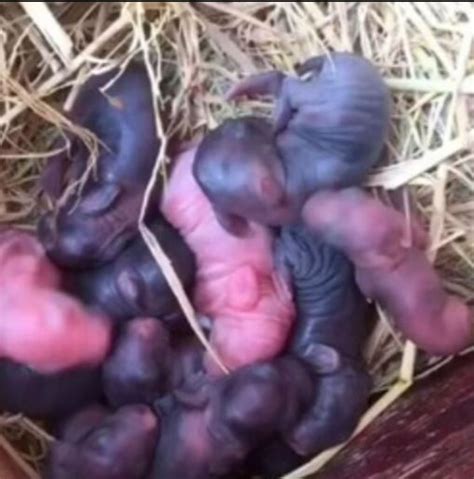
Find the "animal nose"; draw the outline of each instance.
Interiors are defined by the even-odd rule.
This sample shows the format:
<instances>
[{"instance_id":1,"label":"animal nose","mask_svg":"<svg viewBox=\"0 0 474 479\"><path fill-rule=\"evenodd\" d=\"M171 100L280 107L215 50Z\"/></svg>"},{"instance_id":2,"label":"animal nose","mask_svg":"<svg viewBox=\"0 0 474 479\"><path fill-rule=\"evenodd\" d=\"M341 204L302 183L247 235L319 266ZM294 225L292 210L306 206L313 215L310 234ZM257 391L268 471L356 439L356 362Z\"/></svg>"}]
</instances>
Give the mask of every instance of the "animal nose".
<instances>
[{"instance_id":1,"label":"animal nose","mask_svg":"<svg viewBox=\"0 0 474 479\"><path fill-rule=\"evenodd\" d=\"M38 226L38 235L41 242L46 251L50 251L54 249L57 239L57 235L56 224L52 214L47 214L40 219Z\"/></svg>"}]
</instances>

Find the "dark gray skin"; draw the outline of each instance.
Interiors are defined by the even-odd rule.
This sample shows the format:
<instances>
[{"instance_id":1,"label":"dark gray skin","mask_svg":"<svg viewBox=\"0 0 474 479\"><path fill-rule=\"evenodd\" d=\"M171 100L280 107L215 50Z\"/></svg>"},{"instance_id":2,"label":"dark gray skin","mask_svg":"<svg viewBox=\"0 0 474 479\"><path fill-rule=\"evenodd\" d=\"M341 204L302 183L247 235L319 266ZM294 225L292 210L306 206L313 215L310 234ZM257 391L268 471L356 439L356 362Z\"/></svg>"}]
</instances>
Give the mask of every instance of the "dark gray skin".
<instances>
[{"instance_id":1,"label":"dark gray skin","mask_svg":"<svg viewBox=\"0 0 474 479\"><path fill-rule=\"evenodd\" d=\"M207 134L198 146L193 167L193 175L211 203L218 219L223 227L232 234L243 237L248 231L247 219L264 224L278 225L292 221L297 213L286 190L287 175L283 163L276 146L272 123L263 118L250 116L224 121L221 125Z\"/></svg>"},{"instance_id":2,"label":"dark gray skin","mask_svg":"<svg viewBox=\"0 0 474 479\"><path fill-rule=\"evenodd\" d=\"M273 225L283 225L295 220L307 198L318 190L340 188L362 184L371 169L380 158L388 132L390 117L390 98L389 91L377 69L367 59L348 53L333 53L330 58L319 56L310 59L297 69L298 77L290 77L279 71L275 71L254 75L238 83L228 95L229 99L269 94L277 98L272 131L272 140L268 140L268 133L262 134L256 139L257 133L241 135L240 142L236 142L232 130L224 125L209 134L196 158L195 176L222 218L222 222L232 234L245 234L247 220ZM241 181L236 182L231 171L223 168L228 164L231 149L233 159L240 159L233 169L241 167ZM271 194L263 191L260 186L263 177L271 186ZM265 146L271 142L271 152L261 153ZM250 209L245 202L246 197L254 203ZM243 118L228 124L238 125ZM268 166L272 162L280 164Z\"/></svg>"},{"instance_id":3,"label":"dark gray skin","mask_svg":"<svg viewBox=\"0 0 474 479\"><path fill-rule=\"evenodd\" d=\"M207 381L204 366L204 349L201 344L192 337L181 339L178 344L172 341L169 331L161 321L151 318L133 320L125 325L119 337L114 350L103 366L103 383L105 394L110 405L115 408L130 404L144 404L153 405L158 399L172 392L183 401L201 404L207 399L200 398L199 391L206 391L201 386Z\"/></svg>"},{"instance_id":4,"label":"dark gray skin","mask_svg":"<svg viewBox=\"0 0 474 479\"><path fill-rule=\"evenodd\" d=\"M131 63L120 77L104 94L100 91L117 75L118 69L89 79L81 89L70 114L71 121L90 130L100 140L96 171L88 180L80 196L75 193L62 205L58 203L54 211L44 215L38 226L39 236L51 258L62 267L80 269L100 265L113 259L124 246L137 233L137 219L145 188L158 155L161 143L157 136L152 90L145 67L137 63ZM78 180L85 171L89 155L89 151L77 136L68 135L69 149L51 159L42 177L42 185L45 192L56 199L63 193L67 183ZM62 146L63 140L58 140L57 148Z\"/></svg>"},{"instance_id":5,"label":"dark gray skin","mask_svg":"<svg viewBox=\"0 0 474 479\"><path fill-rule=\"evenodd\" d=\"M53 445L49 459L45 479L143 479L149 471L159 432L158 421L155 415L145 406L126 406L113 414L109 414L97 407L84 411L71 419L69 424L64 427L64 433L59 441Z\"/></svg>"},{"instance_id":6,"label":"dark gray skin","mask_svg":"<svg viewBox=\"0 0 474 479\"><path fill-rule=\"evenodd\" d=\"M293 285L298 318L287 353L305 361L317 377L317 391L309 407L290 432L273 440L253 453L249 460L250 469L265 479L275 479L287 474L303 464L310 458L348 439L355 429L362 414L367 408L371 385L370 378L364 367L362 356L362 347L368 332L368 304L356 285L353 267L347 258L337 250L317 239L303 226L284 227L277 242L275 254L277 268L284 274L288 275Z\"/></svg>"},{"instance_id":7,"label":"dark gray skin","mask_svg":"<svg viewBox=\"0 0 474 479\"><path fill-rule=\"evenodd\" d=\"M95 269L83 272L71 272L68 279L68 289L91 307L118 322L125 321L139 317L152 317L159 318L171 327L182 328L187 327L178 303L161 270L140 235L126 248L120 253L114 262ZM193 286L195 273L195 260L193 254L178 232L162 218L154 221L149 227L171 261L185 289L189 292Z\"/></svg>"},{"instance_id":8,"label":"dark gray skin","mask_svg":"<svg viewBox=\"0 0 474 479\"><path fill-rule=\"evenodd\" d=\"M156 454L153 476L162 479L174 478L191 479L205 479L224 476L234 472L244 463L250 451L276 434L285 434L305 411L312 399L314 392L314 379L308 367L298 360L290 358L282 358L270 363L258 364L243 368L220 380L203 386L206 390L204 403L198 406L192 402L188 403L175 399L161 402L162 426L162 433Z\"/></svg>"},{"instance_id":9,"label":"dark gray skin","mask_svg":"<svg viewBox=\"0 0 474 479\"><path fill-rule=\"evenodd\" d=\"M109 404L114 408L132 404L144 404L153 405L156 400L167 392L172 358L169 332L159 320L153 319L137 319L126 324L111 355L103 365L103 386Z\"/></svg>"},{"instance_id":10,"label":"dark gray skin","mask_svg":"<svg viewBox=\"0 0 474 479\"><path fill-rule=\"evenodd\" d=\"M305 227L299 225L282 229L275 251L276 265L285 274L290 276L297 308L298 320L290 345L289 351L312 364L326 362L328 370L319 372L331 372L338 369L338 358L344 357L356 361L361 361L363 343L368 333L368 304L356 283L354 268L346 256L335 248L318 239Z\"/></svg>"},{"instance_id":11,"label":"dark gray skin","mask_svg":"<svg viewBox=\"0 0 474 479\"><path fill-rule=\"evenodd\" d=\"M353 268L348 259L339 251L315 238L302 225L284 229L281 234L277 254L279 264L288 268L292 278L298 317L298 322L288 351L312 366L314 371L319 373L318 392L309 410L285 439L295 452L304 457L312 456L344 441L350 437L367 405L372 381L365 369L362 357L362 347L368 332L368 304L356 284Z\"/></svg>"},{"instance_id":12,"label":"dark gray skin","mask_svg":"<svg viewBox=\"0 0 474 479\"><path fill-rule=\"evenodd\" d=\"M102 393L100 368L87 367L77 368L54 374L41 374L25 366L9 360L0 360L0 410L6 410L12 413L20 413L36 419L49 419L54 420L63 418L75 412L81 408L100 399Z\"/></svg>"}]
</instances>

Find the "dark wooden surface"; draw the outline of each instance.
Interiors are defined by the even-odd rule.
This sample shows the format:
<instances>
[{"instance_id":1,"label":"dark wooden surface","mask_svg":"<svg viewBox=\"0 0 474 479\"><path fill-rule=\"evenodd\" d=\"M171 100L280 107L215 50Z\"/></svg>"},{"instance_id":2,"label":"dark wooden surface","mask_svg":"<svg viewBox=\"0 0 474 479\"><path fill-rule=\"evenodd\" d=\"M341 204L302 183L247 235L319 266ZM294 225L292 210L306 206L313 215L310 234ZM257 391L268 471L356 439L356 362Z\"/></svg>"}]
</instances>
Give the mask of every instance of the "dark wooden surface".
<instances>
[{"instance_id":1,"label":"dark wooden surface","mask_svg":"<svg viewBox=\"0 0 474 479\"><path fill-rule=\"evenodd\" d=\"M317 479L474 479L474 355L464 358L458 359L433 376L420 382L414 389L392 406L319 475Z\"/></svg>"},{"instance_id":2,"label":"dark wooden surface","mask_svg":"<svg viewBox=\"0 0 474 479\"><path fill-rule=\"evenodd\" d=\"M24 473L19 470L8 455L0 448L0 479L27 479L27 477Z\"/></svg>"}]
</instances>

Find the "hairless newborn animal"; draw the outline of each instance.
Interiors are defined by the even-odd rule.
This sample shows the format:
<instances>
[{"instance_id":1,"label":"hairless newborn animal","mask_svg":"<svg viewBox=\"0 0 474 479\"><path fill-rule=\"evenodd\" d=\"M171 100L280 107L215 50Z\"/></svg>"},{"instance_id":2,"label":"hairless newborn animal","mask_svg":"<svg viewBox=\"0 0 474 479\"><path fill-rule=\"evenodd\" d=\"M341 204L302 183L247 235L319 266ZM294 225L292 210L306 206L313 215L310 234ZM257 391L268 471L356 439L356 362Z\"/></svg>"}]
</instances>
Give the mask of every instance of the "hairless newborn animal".
<instances>
[{"instance_id":1,"label":"hairless newborn animal","mask_svg":"<svg viewBox=\"0 0 474 479\"><path fill-rule=\"evenodd\" d=\"M149 318L136 319L126 324L118 340L112 355L108 358L103 367L103 374L104 390L109 403L113 407L118 407L130 404L147 404L152 405L156 400L167 392L169 371L171 367L171 356L170 335L160 320Z\"/></svg>"},{"instance_id":2,"label":"hairless newborn animal","mask_svg":"<svg viewBox=\"0 0 474 479\"><path fill-rule=\"evenodd\" d=\"M228 376L203 386L207 391L204 402L199 406L195 404L193 398L189 404L175 401L161 406L162 432L155 459L154 476L161 479L208 479L214 477L222 477L229 473L234 473L244 462L249 452L263 441L278 433L284 434L302 414L312 398L314 387L310 370L298 360L287 357L242 368Z\"/></svg>"},{"instance_id":3,"label":"hairless newborn animal","mask_svg":"<svg viewBox=\"0 0 474 479\"><path fill-rule=\"evenodd\" d=\"M70 289L87 304L117 321L129 320L135 317L157 317L174 327L183 327L187 324L184 320L178 303L161 270L141 237L137 236L117 257L113 262L96 269L80 272L71 272L68 277ZM148 225L169 258L185 289L189 291L193 287L195 272L195 262L194 255L178 232L161 217Z\"/></svg>"},{"instance_id":4,"label":"hairless newborn animal","mask_svg":"<svg viewBox=\"0 0 474 479\"><path fill-rule=\"evenodd\" d=\"M19 412L38 417L62 416L100 396L100 381L99 366L108 352L111 339L110 325L101 317L90 314L77 301L53 289L59 282L59 274L47 259L41 246L29 234L12 231L1 234L0 245L0 355L0 407L13 412Z\"/></svg>"},{"instance_id":5,"label":"hairless newborn animal","mask_svg":"<svg viewBox=\"0 0 474 479\"><path fill-rule=\"evenodd\" d=\"M303 209L303 219L311 232L345 252L355 265L358 284L366 296L379 301L384 306L402 332L428 353L443 355L456 354L473 343L474 312L458 298L446 293L438 276L421 249L426 246L427 238L422 228L414 220L409 228L403 214L385 206L363 191L353 188L337 192L321 192L313 195Z\"/></svg>"},{"instance_id":6,"label":"hairless newborn animal","mask_svg":"<svg viewBox=\"0 0 474 479\"><path fill-rule=\"evenodd\" d=\"M284 349L294 316L294 308L288 286L275 274L272 252L273 238L268 229L258 225L251 225L251 235L245 238L237 238L227 233L219 224L206 197L195 181L191 171L196 149L189 149L178 158L162 202L162 210L169 221L177 227L196 256L197 272L194 303L199 313L209 317L213 321L210 341L226 366L232 370L244 365L275 357ZM213 369L210 359L208 365Z\"/></svg>"},{"instance_id":7,"label":"hairless newborn animal","mask_svg":"<svg viewBox=\"0 0 474 479\"><path fill-rule=\"evenodd\" d=\"M207 135L198 151L194 172L198 181L214 205L224 225L235 234L244 234L247 219L269 224L284 224L298 215L306 199L317 190L338 188L361 184L380 157L389 127L390 111L389 91L377 69L367 59L348 53L333 53L330 57L320 56L311 58L298 69L298 73L310 78L293 78L276 71L251 76L235 86L229 94L229 98L237 98L244 95L271 94L278 98L274 117L275 127L268 127L264 119L248 118L229 120ZM252 203L250 209L248 205L249 198Z\"/></svg>"},{"instance_id":8,"label":"hairless newborn animal","mask_svg":"<svg viewBox=\"0 0 474 479\"><path fill-rule=\"evenodd\" d=\"M34 236L29 233L12 228L0 229L0 291L13 283L18 290L18 294L22 294L22 288L38 287L51 288L57 288L60 283L60 276L54 265L49 261L41 244Z\"/></svg>"},{"instance_id":9,"label":"hairless newborn animal","mask_svg":"<svg viewBox=\"0 0 474 479\"><path fill-rule=\"evenodd\" d=\"M291 447L292 451L285 448L284 444L276 442L260 452L260 465L265 469L266 458L262 454L271 454L278 450L281 459L286 456L290 469L280 473L289 472L297 460L296 452L300 457L300 461L346 440L351 435L367 405L371 381L363 366L362 351L363 342L368 332L368 306L355 281L353 268L348 259L334 248L316 239L302 226L283 229L276 253L280 266L288 268L292 278L298 316L295 330L288 353L303 360L312 367L313 373L318 374L317 391L309 407L293 428L282 438L285 444Z\"/></svg>"},{"instance_id":10,"label":"hairless newborn animal","mask_svg":"<svg viewBox=\"0 0 474 479\"><path fill-rule=\"evenodd\" d=\"M80 196L73 194L64 205L57 206L57 211L45 215L39 223L39 235L49 254L57 263L64 267L85 268L102 264L114 258L123 247L137 233L137 220L146 184L151 174L160 146L155 123L151 86L144 66L132 62L117 79L118 69L95 77L87 81L80 91L71 112L71 120L93 132L101 142L97 162L97 176L89 178ZM68 151L60 154L51 160L43 176L43 185L46 192L56 198L61 194L68 175L72 181L78 180L85 171L89 153L84 144L76 137L70 136L70 145ZM112 85L103 93L103 89L113 80Z\"/></svg>"},{"instance_id":11,"label":"hairless newborn animal","mask_svg":"<svg viewBox=\"0 0 474 479\"><path fill-rule=\"evenodd\" d=\"M147 407L134 405L125 407L112 414L98 407L94 407L86 410L73 417L66 425L61 439L53 445L49 459L45 479L143 479L147 475L152 462L153 452L158 438L159 428L157 419Z\"/></svg>"}]
</instances>

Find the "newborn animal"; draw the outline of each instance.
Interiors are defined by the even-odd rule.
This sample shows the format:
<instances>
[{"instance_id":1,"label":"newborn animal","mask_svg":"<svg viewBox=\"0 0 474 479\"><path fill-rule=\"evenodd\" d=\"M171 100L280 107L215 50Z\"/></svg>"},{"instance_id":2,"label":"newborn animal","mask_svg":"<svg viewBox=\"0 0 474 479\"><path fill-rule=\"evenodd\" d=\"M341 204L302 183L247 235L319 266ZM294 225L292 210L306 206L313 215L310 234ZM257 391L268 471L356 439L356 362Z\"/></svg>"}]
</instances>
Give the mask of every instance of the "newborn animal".
<instances>
[{"instance_id":1,"label":"newborn animal","mask_svg":"<svg viewBox=\"0 0 474 479\"><path fill-rule=\"evenodd\" d=\"M157 135L151 87L145 66L132 62L120 75L117 69L90 79L83 85L71 111L71 120L95 134L100 142L97 170L88 180L83 190L70 196L65 204L58 203L56 210L45 215L40 221L38 231L42 242L51 258L60 265L67 268L87 268L100 265L113 259L137 233L137 222L145 188L158 155L161 143ZM70 135L68 151L60 154L51 160L43 175L43 188L52 197L57 199L64 189L68 180L77 181L86 170L89 152L78 137ZM112 85L104 91L112 80Z\"/></svg>"},{"instance_id":2,"label":"newborn animal","mask_svg":"<svg viewBox=\"0 0 474 479\"><path fill-rule=\"evenodd\" d=\"M247 238L237 238L226 232L219 223L209 202L193 178L192 167L196 150L189 149L178 157L162 202L162 211L168 219L180 232L196 256L197 272L194 296L194 303L198 312L212 320L210 342L227 367L233 371L242 366L273 358L284 350L295 314L292 298L287 285L274 271L272 249L273 239L269 230L261 226L252 224ZM216 371L216 367L207 357L207 363L210 370Z\"/></svg>"},{"instance_id":3,"label":"newborn animal","mask_svg":"<svg viewBox=\"0 0 474 479\"><path fill-rule=\"evenodd\" d=\"M12 228L0 230L0 291L13 284L19 294L23 294L24 288L39 287L55 289L60 285L60 275L56 268L47 257L41 244L32 234Z\"/></svg>"},{"instance_id":4,"label":"newborn animal","mask_svg":"<svg viewBox=\"0 0 474 479\"><path fill-rule=\"evenodd\" d=\"M305 226L300 225L283 228L277 243L276 254L277 262L281 268L286 268L291 278L297 309L298 319L288 350L317 368L324 366L330 372L338 368L341 357L361 361L363 343L368 333L368 304L356 284L354 268L347 257L334 247L325 243L316 237Z\"/></svg>"},{"instance_id":5,"label":"newborn animal","mask_svg":"<svg viewBox=\"0 0 474 479\"><path fill-rule=\"evenodd\" d=\"M377 69L367 59L348 53L333 53L330 57L319 56L309 59L297 71L305 77L292 78L278 71L268 72L249 77L235 86L229 94L230 100L248 95L270 94L277 97L273 129L263 118L244 118L228 121L207 135L198 151L194 172L197 180L219 213L223 223L233 234L245 234L247 220L276 225L287 224L297 218L306 199L318 190L341 188L361 184L380 157L388 132L390 116L390 100L389 91Z\"/></svg>"},{"instance_id":6,"label":"newborn animal","mask_svg":"<svg viewBox=\"0 0 474 479\"><path fill-rule=\"evenodd\" d=\"M23 277L21 286L16 286L13 277L9 286L0 290L0 408L15 413L21 413L40 418L60 417L70 413L99 397L101 392L100 373L100 365L108 353L111 340L111 329L107 321L86 311L77 301L57 291L24 286Z\"/></svg>"},{"instance_id":7,"label":"newborn animal","mask_svg":"<svg viewBox=\"0 0 474 479\"><path fill-rule=\"evenodd\" d=\"M171 349L169 333L161 321L150 318L146 319L136 319L125 325L112 354L103 365L103 376L104 390L109 404L115 408L131 404L147 404L151 405L160 397L164 395L167 391L171 366Z\"/></svg>"},{"instance_id":8,"label":"newborn animal","mask_svg":"<svg viewBox=\"0 0 474 479\"><path fill-rule=\"evenodd\" d=\"M386 307L388 312L402 332L428 353L438 355L449 355L458 353L473 343L474 312L457 297L449 296L444 290L438 276L421 249L427 245L427 235L415 221L408 225L404 217L400 212L385 206L361 190L353 188L337 192L321 192L314 195L306 204L303 211L303 219L309 230L345 253L355 265L358 284L366 296L378 301Z\"/></svg>"},{"instance_id":9,"label":"newborn animal","mask_svg":"<svg viewBox=\"0 0 474 479\"><path fill-rule=\"evenodd\" d=\"M108 352L111 340L111 329L109 323L104 318L90 313L76 300L60 292L44 289L23 289L23 293L19 294L12 278L10 287L0 290L0 358L8 359L30 367L36 371L47 374L55 373L82 365L96 365L104 359Z\"/></svg>"},{"instance_id":10,"label":"newborn animal","mask_svg":"<svg viewBox=\"0 0 474 479\"><path fill-rule=\"evenodd\" d=\"M112 415L97 407L83 411L71 419L64 429L63 437L53 445L46 474L45 479L141 479L147 476L152 461L154 448L158 439L159 425L157 418L147 407L134 405L122 408Z\"/></svg>"},{"instance_id":11,"label":"newborn animal","mask_svg":"<svg viewBox=\"0 0 474 479\"><path fill-rule=\"evenodd\" d=\"M69 276L69 286L72 292L78 296L88 305L117 321L124 321L139 317L156 317L173 327L182 327L186 324L175 296L162 272L141 236L137 236L117 257L114 261L99 268L82 272L72 272ZM158 219L149 225L150 230L154 234L170 260L185 289L189 292L193 285L195 273L195 260L192 252L178 232L163 219Z\"/></svg>"},{"instance_id":12,"label":"newborn animal","mask_svg":"<svg viewBox=\"0 0 474 479\"><path fill-rule=\"evenodd\" d=\"M217 381L207 385L207 398L201 406L179 402L161 403L162 425L162 434L156 453L153 477L164 479L207 479L233 473L243 464L250 451L274 434L283 433L291 426L302 413L312 397L314 388L311 373L300 361L289 358L282 358L269 363L262 363L245 367Z\"/></svg>"},{"instance_id":13,"label":"newborn animal","mask_svg":"<svg viewBox=\"0 0 474 479\"><path fill-rule=\"evenodd\" d=\"M306 362L318 376L317 391L309 408L283 440L302 458L311 456L342 442L350 437L367 405L371 384L370 378L363 365L362 346L368 332L368 305L356 284L352 265L345 256L334 248L318 240L303 226L283 228L276 253L281 266L289 269L294 287L298 318L289 349L289 353Z\"/></svg>"}]
</instances>

